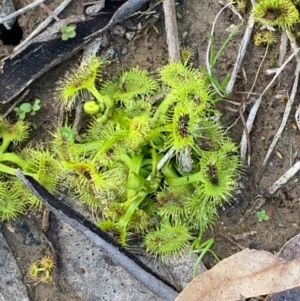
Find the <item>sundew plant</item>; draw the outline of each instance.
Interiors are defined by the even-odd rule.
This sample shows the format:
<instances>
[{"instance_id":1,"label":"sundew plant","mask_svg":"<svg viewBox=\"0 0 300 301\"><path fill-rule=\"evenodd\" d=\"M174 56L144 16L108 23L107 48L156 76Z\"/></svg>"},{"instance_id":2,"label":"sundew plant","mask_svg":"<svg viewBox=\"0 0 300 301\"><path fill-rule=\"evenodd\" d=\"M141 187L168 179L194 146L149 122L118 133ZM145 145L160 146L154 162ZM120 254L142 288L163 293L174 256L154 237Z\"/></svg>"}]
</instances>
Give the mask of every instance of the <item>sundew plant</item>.
<instances>
[{"instance_id":1,"label":"sundew plant","mask_svg":"<svg viewBox=\"0 0 300 301\"><path fill-rule=\"evenodd\" d=\"M138 68L122 71L119 75L107 80L102 77L101 68L106 61L93 56L82 66L68 73L59 83L58 94L66 111L71 110L80 98L83 90L89 91L90 99L84 103L84 112L90 115L90 124L80 135L80 142L72 135L64 135L70 125L66 125L63 132L59 128L53 135L50 150L27 150L15 156L24 161L5 160L8 168L13 165L18 165L27 173L33 176L52 192L59 190L57 183L66 183L71 194L89 207L95 218L95 222L103 230L113 232L119 241L126 246L133 234L143 239L146 250L151 254L163 256L180 252L196 239L201 239L203 232L217 217L218 206L229 200L234 191L239 165L237 147L225 134L219 120L221 113L214 107L217 99L210 87L207 79L199 69L194 69L185 62L172 62L162 67L153 75ZM8 200L4 205L0 203L0 218L5 219L11 218L15 215L4 214L5 206L9 206ZM54 179L48 183L40 176L50 172ZM18 187L13 189L14 193L21 193ZM18 208L17 213L22 212L23 208Z\"/></svg>"}]
</instances>

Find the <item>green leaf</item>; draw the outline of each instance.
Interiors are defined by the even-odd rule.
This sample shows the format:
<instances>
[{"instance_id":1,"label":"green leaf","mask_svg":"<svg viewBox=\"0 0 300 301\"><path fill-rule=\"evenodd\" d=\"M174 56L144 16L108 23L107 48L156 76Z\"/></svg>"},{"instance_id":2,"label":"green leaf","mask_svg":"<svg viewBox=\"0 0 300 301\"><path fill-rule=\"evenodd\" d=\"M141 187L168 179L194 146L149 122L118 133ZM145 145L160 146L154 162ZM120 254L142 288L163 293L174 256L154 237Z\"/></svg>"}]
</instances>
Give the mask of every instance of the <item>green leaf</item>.
<instances>
[{"instance_id":1,"label":"green leaf","mask_svg":"<svg viewBox=\"0 0 300 301\"><path fill-rule=\"evenodd\" d=\"M69 35L65 33L62 35L62 40L65 41L69 39Z\"/></svg>"},{"instance_id":2,"label":"green leaf","mask_svg":"<svg viewBox=\"0 0 300 301\"><path fill-rule=\"evenodd\" d=\"M20 110L24 112L28 113L32 111L32 107L30 103L24 103L20 106Z\"/></svg>"},{"instance_id":3,"label":"green leaf","mask_svg":"<svg viewBox=\"0 0 300 301\"><path fill-rule=\"evenodd\" d=\"M76 27L76 25L75 24L71 24L67 27L71 30L74 31Z\"/></svg>"},{"instance_id":4,"label":"green leaf","mask_svg":"<svg viewBox=\"0 0 300 301\"><path fill-rule=\"evenodd\" d=\"M61 32L64 33L68 31L68 26L65 25L61 27Z\"/></svg>"},{"instance_id":5,"label":"green leaf","mask_svg":"<svg viewBox=\"0 0 300 301\"><path fill-rule=\"evenodd\" d=\"M40 104L41 100L36 98L34 103L32 107L33 112L34 111L38 111L41 107Z\"/></svg>"},{"instance_id":6,"label":"green leaf","mask_svg":"<svg viewBox=\"0 0 300 301\"><path fill-rule=\"evenodd\" d=\"M24 111L20 112L19 117L19 119L24 120L26 115L26 112L22 112Z\"/></svg>"},{"instance_id":7,"label":"green leaf","mask_svg":"<svg viewBox=\"0 0 300 301\"><path fill-rule=\"evenodd\" d=\"M269 219L269 217L265 210L260 210L262 211L258 211L256 214L258 218L259 223L260 222L264 221L268 221Z\"/></svg>"},{"instance_id":8,"label":"green leaf","mask_svg":"<svg viewBox=\"0 0 300 301\"><path fill-rule=\"evenodd\" d=\"M73 31L69 33L69 38L74 38L76 35L76 33L77 32Z\"/></svg>"}]
</instances>

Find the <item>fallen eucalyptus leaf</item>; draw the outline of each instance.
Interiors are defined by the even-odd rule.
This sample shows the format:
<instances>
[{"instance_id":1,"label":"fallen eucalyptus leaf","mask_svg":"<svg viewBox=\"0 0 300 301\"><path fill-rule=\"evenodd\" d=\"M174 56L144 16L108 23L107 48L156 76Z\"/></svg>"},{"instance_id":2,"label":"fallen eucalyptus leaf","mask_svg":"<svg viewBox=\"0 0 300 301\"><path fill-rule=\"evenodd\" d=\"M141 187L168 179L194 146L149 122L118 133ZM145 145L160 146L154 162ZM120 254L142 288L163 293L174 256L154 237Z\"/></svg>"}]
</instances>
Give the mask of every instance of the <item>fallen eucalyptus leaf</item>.
<instances>
[{"instance_id":1,"label":"fallen eucalyptus leaf","mask_svg":"<svg viewBox=\"0 0 300 301\"><path fill-rule=\"evenodd\" d=\"M288 262L266 251L259 251L246 249L225 259L208 271L196 277L180 294L174 301L216 301L214 300L223 301L239 300L243 297L247 298L279 292L296 287L300 285L300 259L298 259Z\"/></svg>"}]
</instances>

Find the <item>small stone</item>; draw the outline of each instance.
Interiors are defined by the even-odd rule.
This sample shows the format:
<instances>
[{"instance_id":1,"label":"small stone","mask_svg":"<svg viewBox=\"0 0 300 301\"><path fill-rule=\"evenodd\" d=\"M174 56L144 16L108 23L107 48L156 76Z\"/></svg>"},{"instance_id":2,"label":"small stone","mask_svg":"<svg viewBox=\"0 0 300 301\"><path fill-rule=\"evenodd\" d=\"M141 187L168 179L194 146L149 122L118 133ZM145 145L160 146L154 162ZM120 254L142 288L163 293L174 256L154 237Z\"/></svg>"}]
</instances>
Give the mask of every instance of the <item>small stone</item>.
<instances>
[{"instance_id":1,"label":"small stone","mask_svg":"<svg viewBox=\"0 0 300 301\"><path fill-rule=\"evenodd\" d=\"M122 25L128 30L130 31L134 31L138 28L137 27L133 22L131 19L128 19L123 22L122 21Z\"/></svg>"},{"instance_id":2,"label":"small stone","mask_svg":"<svg viewBox=\"0 0 300 301\"><path fill-rule=\"evenodd\" d=\"M125 28L119 25L116 25L113 30L113 34L117 36L123 37L126 31Z\"/></svg>"},{"instance_id":3,"label":"small stone","mask_svg":"<svg viewBox=\"0 0 300 301\"><path fill-rule=\"evenodd\" d=\"M128 52L128 48L126 47L124 47L121 52L122 55L124 55Z\"/></svg>"},{"instance_id":4,"label":"small stone","mask_svg":"<svg viewBox=\"0 0 300 301\"><path fill-rule=\"evenodd\" d=\"M118 51L117 48L113 47L110 47L106 52L106 54L109 58L111 60L116 60L118 58L117 53L118 55Z\"/></svg>"},{"instance_id":5,"label":"small stone","mask_svg":"<svg viewBox=\"0 0 300 301\"><path fill-rule=\"evenodd\" d=\"M132 40L135 35L135 32L126 32L125 36L130 42Z\"/></svg>"},{"instance_id":6,"label":"small stone","mask_svg":"<svg viewBox=\"0 0 300 301\"><path fill-rule=\"evenodd\" d=\"M102 37L102 47L106 48L107 47L109 46L109 39L107 33L108 32L105 32Z\"/></svg>"},{"instance_id":7,"label":"small stone","mask_svg":"<svg viewBox=\"0 0 300 301\"><path fill-rule=\"evenodd\" d=\"M182 14L181 14L177 12L177 14L176 14L178 19L181 20L183 18Z\"/></svg>"},{"instance_id":8,"label":"small stone","mask_svg":"<svg viewBox=\"0 0 300 301\"><path fill-rule=\"evenodd\" d=\"M189 32L185 31L182 33L182 38L185 39L187 37L188 33Z\"/></svg>"}]
</instances>

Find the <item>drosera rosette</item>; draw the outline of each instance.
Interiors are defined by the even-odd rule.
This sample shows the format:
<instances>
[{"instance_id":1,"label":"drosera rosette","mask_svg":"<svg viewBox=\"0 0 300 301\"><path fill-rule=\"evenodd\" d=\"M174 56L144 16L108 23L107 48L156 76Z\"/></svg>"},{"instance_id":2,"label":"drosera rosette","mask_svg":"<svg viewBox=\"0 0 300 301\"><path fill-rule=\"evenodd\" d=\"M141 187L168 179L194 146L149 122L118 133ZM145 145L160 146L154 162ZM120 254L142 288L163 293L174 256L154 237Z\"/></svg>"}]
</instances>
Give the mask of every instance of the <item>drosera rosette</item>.
<instances>
[{"instance_id":1,"label":"drosera rosette","mask_svg":"<svg viewBox=\"0 0 300 301\"><path fill-rule=\"evenodd\" d=\"M277 40L274 32L270 31L258 31L260 32L256 32L254 36L254 42L256 46L258 46L262 44L271 45L273 45Z\"/></svg>"},{"instance_id":2,"label":"drosera rosette","mask_svg":"<svg viewBox=\"0 0 300 301\"><path fill-rule=\"evenodd\" d=\"M24 213L27 205L21 197L21 194L19 189L15 185L14 181L5 181L1 180L0 185L0 221L8 221L12 219L16 219L19 215Z\"/></svg>"},{"instance_id":3,"label":"drosera rosette","mask_svg":"<svg viewBox=\"0 0 300 301\"><path fill-rule=\"evenodd\" d=\"M116 101L121 101L126 107L133 100L140 97L153 95L155 93L159 90L159 85L155 78L150 75L147 71L137 68L133 68L128 70L123 71L119 76L110 81L105 82L100 91L103 95L108 95Z\"/></svg>"},{"instance_id":4,"label":"drosera rosette","mask_svg":"<svg viewBox=\"0 0 300 301\"><path fill-rule=\"evenodd\" d=\"M234 144L227 138L219 122L220 113L214 106L216 100L205 76L200 70L188 66L188 58L182 63L170 63L159 70L159 80L147 72L136 68L124 70L118 75L107 81L102 82L97 93L85 105L89 107L92 120L78 141L73 135L66 137L58 130L54 135L52 150L55 154L61 170L61 177L68 186L71 194L86 204L93 213L94 218L100 228L114 233L123 245L128 245L128 238L132 234L145 237L145 244L149 253L163 256L180 252L196 238L200 241L205 228L215 220L218 206L229 199L235 187L233 183L237 173L239 162ZM158 164L172 148L176 156L170 157L160 170ZM162 91L164 98L153 103L149 99ZM103 100L106 96L111 100L108 106ZM93 86L97 76L94 72ZM170 243L177 237L176 243ZM80 90L89 88L81 86Z\"/></svg>"},{"instance_id":5,"label":"drosera rosette","mask_svg":"<svg viewBox=\"0 0 300 301\"><path fill-rule=\"evenodd\" d=\"M87 90L95 99L97 103L93 105L92 115L98 114L94 112L99 108L99 114L101 111L101 116L98 117L99 122L106 122L114 106L114 102L112 98L108 95L104 95L100 93L96 86L97 82L101 80L101 74L100 70L103 65L107 63L107 60L104 58L101 59L95 56L90 56L84 63L79 66L79 68L74 68L71 72L67 72L64 77L60 82L58 88L57 87L58 96L62 103L64 108L71 110L80 96L83 90ZM89 115L91 113L89 105L92 103L87 103L89 104L84 106L86 111Z\"/></svg>"},{"instance_id":6,"label":"drosera rosette","mask_svg":"<svg viewBox=\"0 0 300 301\"><path fill-rule=\"evenodd\" d=\"M204 75L202 74L200 70L194 69L188 66L185 66L177 62L173 62L161 68L160 73L161 80L163 84L163 88L167 91L166 96L157 108L153 118L155 123L161 124L165 124L167 120L166 119L167 112L177 103L186 102L197 108L198 113L205 110L207 106L210 106L213 99L213 95Z\"/></svg>"},{"instance_id":7,"label":"drosera rosette","mask_svg":"<svg viewBox=\"0 0 300 301\"><path fill-rule=\"evenodd\" d=\"M252 12L253 18L262 25L265 25L273 27L277 27L281 29L289 29L295 25L299 20L299 13L293 2L290 0L260 0L259 2L253 5Z\"/></svg>"},{"instance_id":8,"label":"drosera rosette","mask_svg":"<svg viewBox=\"0 0 300 301\"><path fill-rule=\"evenodd\" d=\"M51 152L47 149L43 149L41 146L37 146L36 149L30 148L25 148L20 154L26 162L26 166L22 166L22 171L26 174L31 176L45 187L52 193L57 193L61 186L60 168L58 162ZM42 204L38 198L34 196L27 190L21 182L15 179L15 186L19 191L21 198L26 204L28 208L35 209L42 209Z\"/></svg>"},{"instance_id":9,"label":"drosera rosette","mask_svg":"<svg viewBox=\"0 0 300 301\"><path fill-rule=\"evenodd\" d=\"M237 174L238 174L239 162L236 152L237 150L235 145L229 141L224 141L224 146L221 146L219 150L214 152L209 152L203 153L199 162L199 171L175 178L165 178L166 182L171 186L179 186L193 184L197 189L201 198L207 199L215 203L216 206L225 201L228 201L234 192Z\"/></svg>"},{"instance_id":10,"label":"drosera rosette","mask_svg":"<svg viewBox=\"0 0 300 301\"><path fill-rule=\"evenodd\" d=\"M24 141L29 137L30 125L29 123L23 120L19 120L15 123L12 123L6 119L2 117L0 119L0 137L2 138L2 142L0 148L0 154L2 154L7 151L7 149L11 143L15 144L15 145Z\"/></svg>"},{"instance_id":11,"label":"drosera rosette","mask_svg":"<svg viewBox=\"0 0 300 301\"><path fill-rule=\"evenodd\" d=\"M72 109L77 99L80 94L84 89L89 91L99 102L103 101L101 96L99 92L95 86L96 80L100 78L100 68L105 62L105 60L101 60L95 56L91 56L87 61L78 68L74 68L73 70L66 73L64 78L60 82L57 90L59 98L66 109Z\"/></svg>"},{"instance_id":12,"label":"drosera rosette","mask_svg":"<svg viewBox=\"0 0 300 301\"><path fill-rule=\"evenodd\" d=\"M6 187L1 190L0 213L0 220L7 220L16 218L18 214L24 213L25 209L29 207L34 208L41 207L40 201L35 197L31 195L21 182L16 179L15 174L16 168L20 168L27 175L31 176L42 183L44 186L52 192L54 193L57 180L54 175L59 173L58 172L56 160L51 157L50 152L37 148L38 149L29 148L23 149L20 153L8 151L11 144L15 144L24 141L29 135L30 124L20 119L14 124L3 118L2 117L0 124L2 142L1 146L0 161L1 185ZM47 175L49 174L53 174L52 178Z\"/></svg>"},{"instance_id":13,"label":"drosera rosette","mask_svg":"<svg viewBox=\"0 0 300 301\"><path fill-rule=\"evenodd\" d=\"M158 254L162 258L172 255L177 255L184 251L189 245L193 237L191 236L189 228L185 225L180 223L171 224L169 223L164 223L155 230L149 232L145 235L144 242L147 253L157 256Z\"/></svg>"},{"instance_id":14,"label":"drosera rosette","mask_svg":"<svg viewBox=\"0 0 300 301\"><path fill-rule=\"evenodd\" d=\"M55 261L54 257L49 255L45 255L45 256L41 258L41 259L31 263L28 268L28 276L34 281L38 283L41 282L48 284L52 284L53 278L52 274L55 267Z\"/></svg>"}]
</instances>

